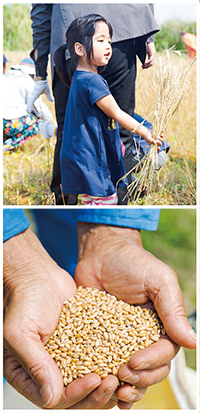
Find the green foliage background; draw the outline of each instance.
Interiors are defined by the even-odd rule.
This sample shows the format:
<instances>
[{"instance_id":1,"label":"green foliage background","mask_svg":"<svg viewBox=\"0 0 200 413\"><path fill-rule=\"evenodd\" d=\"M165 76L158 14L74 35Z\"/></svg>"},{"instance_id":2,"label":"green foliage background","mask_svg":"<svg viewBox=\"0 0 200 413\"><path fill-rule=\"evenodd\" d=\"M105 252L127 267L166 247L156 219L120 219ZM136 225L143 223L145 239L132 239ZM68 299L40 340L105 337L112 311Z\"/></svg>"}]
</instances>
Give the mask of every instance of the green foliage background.
<instances>
[{"instance_id":1,"label":"green foliage background","mask_svg":"<svg viewBox=\"0 0 200 413\"><path fill-rule=\"evenodd\" d=\"M31 5L25 4L11 4L3 6L3 50L8 50L12 51L19 50L32 50L32 31L31 26L30 11Z\"/></svg>"},{"instance_id":2,"label":"green foliage background","mask_svg":"<svg viewBox=\"0 0 200 413\"><path fill-rule=\"evenodd\" d=\"M176 272L183 295L187 316L191 315L195 309L196 305L196 213L195 209L162 209L160 215L158 230L156 232L142 231L143 246L149 251L172 268ZM196 370L196 350L185 350L186 364Z\"/></svg>"},{"instance_id":3,"label":"green foliage background","mask_svg":"<svg viewBox=\"0 0 200 413\"><path fill-rule=\"evenodd\" d=\"M142 231L143 246L161 260L174 269L178 276L181 288L185 296L185 300L187 315L194 310L195 304L195 298L196 292L195 285L196 263L196 213L195 209L184 209L162 209L160 215L158 230L156 232Z\"/></svg>"},{"instance_id":4,"label":"green foliage background","mask_svg":"<svg viewBox=\"0 0 200 413\"><path fill-rule=\"evenodd\" d=\"M31 50L32 46L32 35L30 14L31 4L8 4L3 6L3 49L12 51L17 50ZM187 31L196 34L196 22L185 22L177 19L167 21L161 26L161 30L155 37L155 42L156 50L158 51L164 48L170 49L169 48L175 45L175 50L185 50L185 47L182 42L181 37L181 31Z\"/></svg>"},{"instance_id":5,"label":"green foliage background","mask_svg":"<svg viewBox=\"0 0 200 413\"><path fill-rule=\"evenodd\" d=\"M181 36L181 32L183 31L196 34L196 22L185 22L178 19L172 19L174 20L169 20L164 23L161 27L161 31L157 33L155 37L155 46L157 51L160 51L162 49L168 49L172 47L173 46L175 46L175 50L185 51L186 50L185 46L182 41Z\"/></svg>"}]
</instances>

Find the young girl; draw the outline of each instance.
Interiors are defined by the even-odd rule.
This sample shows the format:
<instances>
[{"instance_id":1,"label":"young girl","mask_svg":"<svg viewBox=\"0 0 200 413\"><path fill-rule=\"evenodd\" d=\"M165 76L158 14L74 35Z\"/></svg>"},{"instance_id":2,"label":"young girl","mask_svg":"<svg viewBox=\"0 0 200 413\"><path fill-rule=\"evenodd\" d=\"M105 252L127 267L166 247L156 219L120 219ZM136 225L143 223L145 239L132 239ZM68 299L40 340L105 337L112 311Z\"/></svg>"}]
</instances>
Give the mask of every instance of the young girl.
<instances>
[{"instance_id":1,"label":"young girl","mask_svg":"<svg viewBox=\"0 0 200 413\"><path fill-rule=\"evenodd\" d=\"M62 189L64 194L82 194L84 204L104 205L117 204L116 183L120 186L127 185L123 180L119 181L125 174L118 124L131 131L136 131L145 138L148 143L161 145L161 138L153 139L151 131L146 128L120 109L110 92L107 83L97 71L107 65L112 53L111 45L112 27L106 19L99 15L90 15L73 20L66 33L66 44L57 50L54 56L55 67L63 81L70 89L66 112L60 160L61 164ZM67 48L71 58L66 60Z\"/></svg>"}]
</instances>

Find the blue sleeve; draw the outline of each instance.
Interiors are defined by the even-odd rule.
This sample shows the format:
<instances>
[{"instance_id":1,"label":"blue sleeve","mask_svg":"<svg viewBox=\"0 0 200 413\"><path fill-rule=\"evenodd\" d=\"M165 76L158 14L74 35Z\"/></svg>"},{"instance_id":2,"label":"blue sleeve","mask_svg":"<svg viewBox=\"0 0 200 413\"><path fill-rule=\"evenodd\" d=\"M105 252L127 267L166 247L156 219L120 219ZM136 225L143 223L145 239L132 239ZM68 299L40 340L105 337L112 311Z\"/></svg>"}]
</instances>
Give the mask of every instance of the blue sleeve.
<instances>
[{"instance_id":1,"label":"blue sleeve","mask_svg":"<svg viewBox=\"0 0 200 413\"><path fill-rule=\"evenodd\" d=\"M95 74L91 79L89 83L88 88L90 99L91 104L93 105L100 99L110 94L110 91L107 83L105 79L100 75Z\"/></svg>"},{"instance_id":2,"label":"blue sleeve","mask_svg":"<svg viewBox=\"0 0 200 413\"><path fill-rule=\"evenodd\" d=\"M3 241L5 241L14 236L20 233L29 227L30 223L23 210L21 209L17 209L13 208L15 209L4 209L3 214Z\"/></svg>"},{"instance_id":3,"label":"blue sleeve","mask_svg":"<svg viewBox=\"0 0 200 413\"><path fill-rule=\"evenodd\" d=\"M110 225L126 227L139 229L144 230L153 231L157 230L159 219L160 209L138 208L128 208L96 209L85 209L74 209L72 213L73 213L73 219L78 222L89 222L93 223Z\"/></svg>"}]
</instances>

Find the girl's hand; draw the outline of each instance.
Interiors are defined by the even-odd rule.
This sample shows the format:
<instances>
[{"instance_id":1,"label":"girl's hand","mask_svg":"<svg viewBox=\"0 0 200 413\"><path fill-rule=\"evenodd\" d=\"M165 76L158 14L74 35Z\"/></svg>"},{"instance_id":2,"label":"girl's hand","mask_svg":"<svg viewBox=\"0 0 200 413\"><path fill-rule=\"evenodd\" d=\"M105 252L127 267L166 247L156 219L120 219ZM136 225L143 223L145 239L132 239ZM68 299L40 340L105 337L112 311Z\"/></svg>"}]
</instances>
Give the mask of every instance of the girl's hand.
<instances>
[{"instance_id":1,"label":"girl's hand","mask_svg":"<svg viewBox=\"0 0 200 413\"><path fill-rule=\"evenodd\" d=\"M160 146L162 145L163 138L163 134L160 134L160 136L157 136L156 140L157 148L158 152L160 150Z\"/></svg>"},{"instance_id":2,"label":"girl's hand","mask_svg":"<svg viewBox=\"0 0 200 413\"><path fill-rule=\"evenodd\" d=\"M149 129L143 126L142 125L139 129L139 134L146 140L149 145L153 144L156 145L157 143L157 148L159 151L161 144L162 146L163 135L158 136L155 138L153 138L152 130Z\"/></svg>"},{"instance_id":3,"label":"girl's hand","mask_svg":"<svg viewBox=\"0 0 200 413\"><path fill-rule=\"evenodd\" d=\"M142 125L140 126L139 127L137 131L136 129L136 133L137 133L143 137L147 142L149 145L153 144L155 145L157 143L155 139L153 137L152 131L144 126Z\"/></svg>"}]
</instances>

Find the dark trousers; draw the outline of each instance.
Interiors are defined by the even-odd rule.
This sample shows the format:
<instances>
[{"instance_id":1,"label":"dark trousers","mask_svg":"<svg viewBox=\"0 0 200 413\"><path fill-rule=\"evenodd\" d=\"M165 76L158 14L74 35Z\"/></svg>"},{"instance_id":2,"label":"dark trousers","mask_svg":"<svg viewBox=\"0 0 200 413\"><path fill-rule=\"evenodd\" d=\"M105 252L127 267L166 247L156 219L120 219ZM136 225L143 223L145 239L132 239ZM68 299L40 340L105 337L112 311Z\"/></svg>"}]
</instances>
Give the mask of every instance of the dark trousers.
<instances>
[{"instance_id":1,"label":"dark trousers","mask_svg":"<svg viewBox=\"0 0 200 413\"><path fill-rule=\"evenodd\" d=\"M124 41L113 43L113 51L112 56L108 64L101 74L107 81L111 92L121 109L132 116L134 115L135 101L135 91L136 69L136 51L135 44L133 39L129 39ZM77 202L77 195L66 195L63 197L61 190L60 156L65 113L68 98L69 90L63 83L55 70L53 84L53 92L55 100L55 108L57 121L58 125L57 140L54 157L53 176L52 178L51 189L55 194L56 204L68 204L75 205ZM125 164L126 172L133 168L132 159L132 133L120 126L120 135L125 147L124 165ZM120 188L118 194L118 204L120 205L127 204L127 199L122 201L126 192L126 188ZM131 173L128 179L128 183L131 183Z\"/></svg>"}]
</instances>

